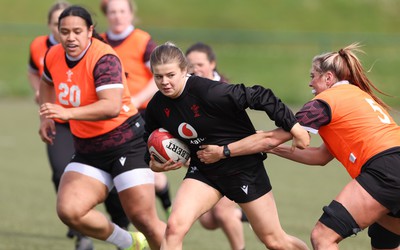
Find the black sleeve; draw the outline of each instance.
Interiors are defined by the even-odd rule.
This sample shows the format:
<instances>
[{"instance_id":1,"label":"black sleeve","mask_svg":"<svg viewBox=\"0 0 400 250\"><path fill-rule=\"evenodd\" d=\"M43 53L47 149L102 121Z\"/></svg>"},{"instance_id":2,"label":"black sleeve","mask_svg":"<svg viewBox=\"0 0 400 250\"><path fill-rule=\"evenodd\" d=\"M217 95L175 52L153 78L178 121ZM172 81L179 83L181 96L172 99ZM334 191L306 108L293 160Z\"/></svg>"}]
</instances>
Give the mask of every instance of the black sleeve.
<instances>
[{"instance_id":1,"label":"black sleeve","mask_svg":"<svg viewBox=\"0 0 400 250\"><path fill-rule=\"evenodd\" d=\"M243 84L228 84L220 82L217 82L194 76L193 79L198 82L195 84L196 92L200 93L199 96L204 96L205 101L214 109L225 114L231 113L231 114L236 115L234 110L242 112L244 110L248 108L256 110L265 111L270 119L275 122L275 125L282 128L286 131L290 131L293 126L297 123L297 121L293 113L288 106L285 105L272 91L259 85L255 85L251 87L247 87Z\"/></svg>"},{"instance_id":2,"label":"black sleeve","mask_svg":"<svg viewBox=\"0 0 400 250\"><path fill-rule=\"evenodd\" d=\"M236 84L232 89L232 93L234 100L237 100L237 104L239 108L246 109L247 107L251 109L265 111L270 119L274 121L277 127L282 127L286 131L290 131L293 126L298 122L290 108L286 105L274 94L272 90L258 85L255 85L251 87L246 87L242 84Z\"/></svg>"},{"instance_id":3,"label":"black sleeve","mask_svg":"<svg viewBox=\"0 0 400 250\"><path fill-rule=\"evenodd\" d=\"M146 151L144 155L144 159L147 164L149 164L150 160L150 154L147 147L147 142L149 137L152 132L158 128L159 128L159 125L156 124L158 124L151 114L152 114L151 110L153 105L152 106L152 102L156 102L153 99L155 99L153 96L152 100L149 103L146 109L146 111L144 117L145 123L145 127L144 125L145 131L143 137L143 138L146 143ZM158 93L154 94L157 95Z\"/></svg>"}]
</instances>

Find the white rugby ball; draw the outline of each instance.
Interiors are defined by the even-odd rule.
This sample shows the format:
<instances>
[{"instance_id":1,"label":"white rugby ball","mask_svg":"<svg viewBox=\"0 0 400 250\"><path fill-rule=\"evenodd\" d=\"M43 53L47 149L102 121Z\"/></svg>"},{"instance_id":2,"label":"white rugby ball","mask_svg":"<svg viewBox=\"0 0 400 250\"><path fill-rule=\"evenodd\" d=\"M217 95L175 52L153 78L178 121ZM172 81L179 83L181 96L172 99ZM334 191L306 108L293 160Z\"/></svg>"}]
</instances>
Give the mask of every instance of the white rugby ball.
<instances>
[{"instance_id":1,"label":"white rugby ball","mask_svg":"<svg viewBox=\"0 0 400 250\"><path fill-rule=\"evenodd\" d=\"M188 147L185 143L171 135L168 131L162 128L160 128L153 131L150 135L147 143L150 154L152 154L157 161L161 163L164 163L171 159L175 162L180 162L185 163L189 160L190 156L190 151Z\"/></svg>"}]
</instances>

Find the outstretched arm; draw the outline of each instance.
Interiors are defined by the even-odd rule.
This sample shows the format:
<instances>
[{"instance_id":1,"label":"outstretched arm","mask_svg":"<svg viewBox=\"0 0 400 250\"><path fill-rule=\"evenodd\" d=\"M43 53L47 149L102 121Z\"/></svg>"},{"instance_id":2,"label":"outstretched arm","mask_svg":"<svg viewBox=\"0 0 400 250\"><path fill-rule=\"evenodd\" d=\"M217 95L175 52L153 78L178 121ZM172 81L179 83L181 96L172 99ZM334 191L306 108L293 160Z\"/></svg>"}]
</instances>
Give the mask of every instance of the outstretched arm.
<instances>
[{"instance_id":1,"label":"outstretched arm","mask_svg":"<svg viewBox=\"0 0 400 250\"><path fill-rule=\"evenodd\" d=\"M307 131L302 128L297 122L292 128L291 133L287 132L280 128L270 131L259 131L255 134L249 136L238 141L228 144L231 153L231 157L254 154L262 152L266 152L277 146L294 138L292 148L296 147L302 149L307 147L311 141ZM202 145L197 153L198 158L203 162L207 164L213 163L225 158L223 151L223 146L211 145Z\"/></svg>"},{"instance_id":2,"label":"outstretched arm","mask_svg":"<svg viewBox=\"0 0 400 250\"><path fill-rule=\"evenodd\" d=\"M280 145L267 151L268 152L287 159L297 162L309 165L318 165L323 166L330 162L334 157L327 149L324 143L317 147L309 147L303 150L297 150L293 151L290 146L286 145Z\"/></svg>"}]
</instances>

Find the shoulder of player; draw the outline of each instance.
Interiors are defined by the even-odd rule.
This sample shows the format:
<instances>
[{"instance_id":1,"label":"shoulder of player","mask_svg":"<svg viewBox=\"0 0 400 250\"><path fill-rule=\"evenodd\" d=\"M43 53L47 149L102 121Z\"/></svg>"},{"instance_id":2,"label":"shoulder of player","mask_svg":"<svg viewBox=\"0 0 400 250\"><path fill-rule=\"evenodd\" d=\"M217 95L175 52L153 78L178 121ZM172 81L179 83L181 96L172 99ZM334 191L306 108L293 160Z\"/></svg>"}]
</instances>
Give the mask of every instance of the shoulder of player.
<instances>
[{"instance_id":1,"label":"shoulder of player","mask_svg":"<svg viewBox=\"0 0 400 250\"><path fill-rule=\"evenodd\" d=\"M44 36L39 36L33 39L30 44L30 48L32 49L36 49L41 46L42 47L47 48L46 43L49 37L48 35L42 35Z\"/></svg>"},{"instance_id":2,"label":"shoulder of player","mask_svg":"<svg viewBox=\"0 0 400 250\"><path fill-rule=\"evenodd\" d=\"M219 85L220 83L209 79L193 75L192 75L188 78L187 85L192 89L207 89L212 86Z\"/></svg>"},{"instance_id":3,"label":"shoulder of player","mask_svg":"<svg viewBox=\"0 0 400 250\"><path fill-rule=\"evenodd\" d=\"M42 36L38 36L33 39L31 43L31 44L36 43L45 43L49 37L48 35L40 35Z\"/></svg>"},{"instance_id":4,"label":"shoulder of player","mask_svg":"<svg viewBox=\"0 0 400 250\"><path fill-rule=\"evenodd\" d=\"M150 100L147 106L146 110L148 110L154 107L157 109L158 106L159 108L159 105L163 99L168 98L166 97L159 91L157 91Z\"/></svg>"},{"instance_id":5,"label":"shoulder of player","mask_svg":"<svg viewBox=\"0 0 400 250\"><path fill-rule=\"evenodd\" d=\"M46 51L45 56L45 61L56 59L61 60L65 59L64 58L64 57L60 55L65 53L63 48L61 44L57 44L53 46L52 46Z\"/></svg>"},{"instance_id":6,"label":"shoulder of player","mask_svg":"<svg viewBox=\"0 0 400 250\"><path fill-rule=\"evenodd\" d=\"M187 94L199 100L202 100L210 105L212 105L223 102L226 102L227 98L226 97L233 91L234 85L212 80L205 78L195 76L191 76L188 81L187 86Z\"/></svg>"},{"instance_id":7,"label":"shoulder of player","mask_svg":"<svg viewBox=\"0 0 400 250\"><path fill-rule=\"evenodd\" d=\"M142 29L138 28L135 27L134 31L131 33L135 33L135 31L137 35L138 34L146 36L151 36L148 32Z\"/></svg>"}]
</instances>

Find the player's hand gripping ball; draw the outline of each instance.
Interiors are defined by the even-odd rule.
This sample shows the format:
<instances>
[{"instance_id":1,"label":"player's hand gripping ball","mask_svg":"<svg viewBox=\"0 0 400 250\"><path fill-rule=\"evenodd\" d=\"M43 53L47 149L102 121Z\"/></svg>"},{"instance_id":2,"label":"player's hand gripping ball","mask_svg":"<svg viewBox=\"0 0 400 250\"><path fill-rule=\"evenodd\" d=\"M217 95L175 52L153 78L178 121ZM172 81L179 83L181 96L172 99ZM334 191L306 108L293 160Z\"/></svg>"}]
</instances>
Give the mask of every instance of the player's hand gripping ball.
<instances>
[{"instance_id":1,"label":"player's hand gripping ball","mask_svg":"<svg viewBox=\"0 0 400 250\"><path fill-rule=\"evenodd\" d=\"M190 156L190 152L188 147L185 143L171 135L168 131L162 128L160 128L153 131L150 135L147 142L148 146L149 152L154 156L155 160L161 163L164 163L171 159L176 163L181 162L184 164L189 160Z\"/></svg>"}]
</instances>

